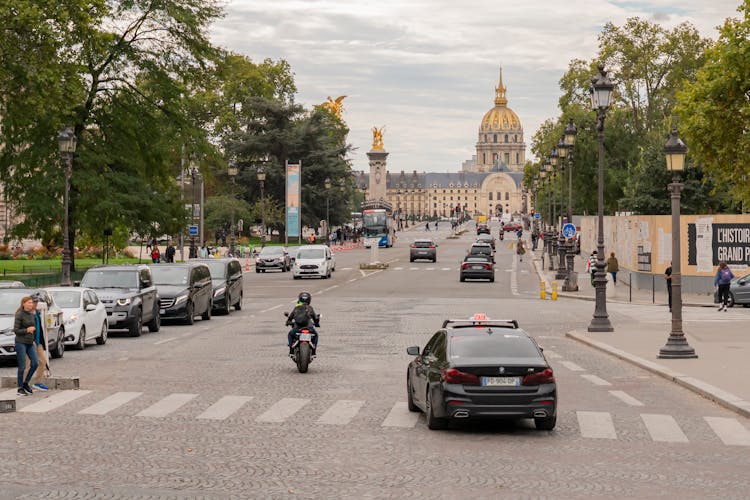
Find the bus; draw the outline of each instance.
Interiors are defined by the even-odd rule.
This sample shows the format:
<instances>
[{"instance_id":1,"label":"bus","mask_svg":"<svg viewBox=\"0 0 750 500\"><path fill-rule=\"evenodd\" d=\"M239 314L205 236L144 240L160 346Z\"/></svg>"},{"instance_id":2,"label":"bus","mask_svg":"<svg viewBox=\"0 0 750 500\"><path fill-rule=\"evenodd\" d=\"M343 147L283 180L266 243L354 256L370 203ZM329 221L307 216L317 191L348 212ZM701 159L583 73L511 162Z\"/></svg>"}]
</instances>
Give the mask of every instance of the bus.
<instances>
[{"instance_id":1,"label":"bus","mask_svg":"<svg viewBox=\"0 0 750 500\"><path fill-rule=\"evenodd\" d=\"M368 239L378 238L378 246L388 248L393 246L393 230L392 221L386 209L366 209L362 211L363 223L363 237L365 240L365 246L368 247Z\"/></svg>"}]
</instances>

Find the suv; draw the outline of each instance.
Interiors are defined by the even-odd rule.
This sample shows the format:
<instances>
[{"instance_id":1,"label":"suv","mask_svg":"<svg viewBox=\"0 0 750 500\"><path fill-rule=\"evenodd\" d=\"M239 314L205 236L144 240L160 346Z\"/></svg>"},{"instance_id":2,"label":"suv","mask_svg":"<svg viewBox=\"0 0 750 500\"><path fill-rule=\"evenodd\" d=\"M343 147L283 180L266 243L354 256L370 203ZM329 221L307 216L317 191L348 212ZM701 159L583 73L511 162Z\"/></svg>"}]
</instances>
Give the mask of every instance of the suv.
<instances>
[{"instance_id":1,"label":"suv","mask_svg":"<svg viewBox=\"0 0 750 500\"><path fill-rule=\"evenodd\" d=\"M416 239L410 247L410 262L413 262L418 259L422 259L431 260L433 263L436 262L436 251L437 245L432 239Z\"/></svg>"},{"instance_id":2,"label":"suv","mask_svg":"<svg viewBox=\"0 0 750 500\"><path fill-rule=\"evenodd\" d=\"M256 273L264 272L268 269L279 269L283 272L289 271L291 268L291 263L289 255L285 247L279 246L266 246L260 252L256 260Z\"/></svg>"},{"instance_id":3,"label":"suv","mask_svg":"<svg viewBox=\"0 0 750 500\"><path fill-rule=\"evenodd\" d=\"M158 293L152 279L151 271L147 265L110 265L93 267L86 272L81 282L81 286L94 289L106 308L108 317L108 329L113 330L127 330L131 336L137 337L141 335L144 321L150 332L158 332L161 324Z\"/></svg>"},{"instance_id":4,"label":"suv","mask_svg":"<svg viewBox=\"0 0 750 500\"><path fill-rule=\"evenodd\" d=\"M492 247L489 243L474 243L470 248L467 255L469 256L480 255L484 255L489 256L493 263L495 262L494 257L494 251Z\"/></svg>"},{"instance_id":5,"label":"suv","mask_svg":"<svg viewBox=\"0 0 750 500\"><path fill-rule=\"evenodd\" d=\"M58 306L49 292L43 289L19 287L10 287L0 291L0 359L15 359L15 334L13 330L16 310L20 307L21 299L26 296L38 296L42 299L36 304L44 321L43 326L49 351L53 358L62 358L65 348L64 342L65 330L62 309Z\"/></svg>"},{"instance_id":6,"label":"suv","mask_svg":"<svg viewBox=\"0 0 750 500\"><path fill-rule=\"evenodd\" d=\"M207 265L210 271L213 289L213 309L228 315L232 306L237 310L241 310L243 297L243 272L241 264L239 260L235 258L227 258L225 259L215 259L195 260L192 262L201 262Z\"/></svg>"},{"instance_id":7,"label":"suv","mask_svg":"<svg viewBox=\"0 0 750 500\"><path fill-rule=\"evenodd\" d=\"M211 320L213 290L211 276L208 266L204 263L193 260L184 263L170 263L150 265L155 285L158 287L160 299L160 315L165 319L181 319L188 325L193 325L195 315L200 314L203 320Z\"/></svg>"}]
</instances>

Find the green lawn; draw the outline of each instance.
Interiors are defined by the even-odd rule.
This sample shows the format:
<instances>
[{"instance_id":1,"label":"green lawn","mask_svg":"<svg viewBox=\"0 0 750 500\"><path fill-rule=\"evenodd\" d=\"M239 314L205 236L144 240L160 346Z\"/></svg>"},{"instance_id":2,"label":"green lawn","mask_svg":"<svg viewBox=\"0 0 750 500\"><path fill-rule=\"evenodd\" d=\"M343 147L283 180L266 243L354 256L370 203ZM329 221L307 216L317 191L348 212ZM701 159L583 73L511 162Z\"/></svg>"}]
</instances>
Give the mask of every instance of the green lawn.
<instances>
[{"instance_id":1,"label":"green lawn","mask_svg":"<svg viewBox=\"0 0 750 500\"><path fill-rule=\"evenodd\" d=\"M48 260L0 260L0 278L5 275L36 274L43 274L60 272L61 268L61 259L50 259ZM81 269L85 269L102 263L101 258L77 258L75 262L77 268ZM109 258L109 264L137 263L140 261L136 258ZM140 262L150 262L150 259L143 258Z\"/></svg>"}]
</instances>

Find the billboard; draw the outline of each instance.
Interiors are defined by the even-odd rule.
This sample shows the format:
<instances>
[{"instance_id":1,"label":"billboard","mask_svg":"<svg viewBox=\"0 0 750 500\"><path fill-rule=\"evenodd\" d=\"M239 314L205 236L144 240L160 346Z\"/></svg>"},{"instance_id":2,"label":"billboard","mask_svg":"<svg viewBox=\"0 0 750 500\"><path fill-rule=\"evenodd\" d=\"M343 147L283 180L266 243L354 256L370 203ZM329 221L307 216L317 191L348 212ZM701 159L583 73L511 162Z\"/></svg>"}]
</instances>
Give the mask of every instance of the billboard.
<instances>
[{"instance_id":1,"label":"billboard","mask_svg":"<svg viewBox=\"0 0 750 500\"><path fill-rule=\"evenodd\" d=\"M688 265L699 265L699 271L711 271L720 261L724 261L729 265L747 266L750 261L750 224L744 223L714 223L709 219L698 219L695 224L688 224Z\"/></svg>"},{"instance_id":2,"label":"billboard","mask_svg":"<svg viewBox=\"0 0 750 500\"><path fill-rule=\"evenodd\" d=\"M301 162L292 164L287 161L286 164L286 235L288 239L290 237L297 238L301 237L301 216L300 212L301 206Z\"/></svg>"}]
</instances>

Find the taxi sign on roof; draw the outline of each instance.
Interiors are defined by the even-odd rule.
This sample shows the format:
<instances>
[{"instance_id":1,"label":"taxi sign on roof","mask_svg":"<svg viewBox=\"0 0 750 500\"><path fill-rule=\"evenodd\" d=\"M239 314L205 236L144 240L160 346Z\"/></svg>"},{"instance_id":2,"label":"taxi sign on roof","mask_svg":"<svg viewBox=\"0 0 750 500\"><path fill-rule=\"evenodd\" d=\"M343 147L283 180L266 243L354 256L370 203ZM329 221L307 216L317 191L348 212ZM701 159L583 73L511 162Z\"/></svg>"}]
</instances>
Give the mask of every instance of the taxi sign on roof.
<instances>
[{"instance_id":1,"label":"taxi sign on roof","mask_svg":"<svg viewBox=\"0 0 750 500\"><path fill-rule=\"evenodd\" d=\"M483 321L487 320L487 318L486 314L482 313L475 313L471 319L475 320L476 321Z\"/></svg>"}]
</instances>

